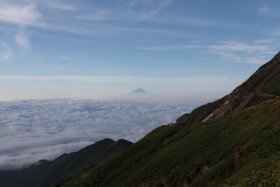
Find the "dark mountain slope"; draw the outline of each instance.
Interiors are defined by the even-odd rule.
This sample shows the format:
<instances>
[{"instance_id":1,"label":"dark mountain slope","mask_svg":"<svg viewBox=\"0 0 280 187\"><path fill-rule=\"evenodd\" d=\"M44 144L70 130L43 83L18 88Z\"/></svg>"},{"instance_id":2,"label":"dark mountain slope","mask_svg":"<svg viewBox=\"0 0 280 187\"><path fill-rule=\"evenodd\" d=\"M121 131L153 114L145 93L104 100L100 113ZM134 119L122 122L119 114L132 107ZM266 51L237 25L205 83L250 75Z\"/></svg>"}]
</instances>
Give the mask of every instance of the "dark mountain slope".
<instances>
[{"instance_id":1,"label":"dark mountain slope","mask_svg":"<svg viewBox=\"0 0 280 187\"><path fill-rule=\"evenodd\" d=\"M248 79L248 80L238 87L230 94L212 103L207 104L200 107L196 109L190 114L186 114L177 119L177 123L196 122L204 122L208 121L212 119L217 119L226 116L230 115L234 115L244 109L258 104L266 100L268 100L280 95L280 53L278 53L271 61L259 68L259 70Z\"/></svg>"},{"instance_id":2,"label":"dark mountain slope","mask_svg":"<svg viewBox=\"0 0 280 187\"><path fill-rule=\"evenodd\" d=\"M77 152L72 153L68 154L64 154L56 159L52 161L42 160L25 169L18 171L5 171L0 172L0 186L6 187L13 186L24 186L28 187L37 186L35 187L44 186L49 186L53 182L61 178L69 176L77 172L89 167L94 167L102 162L107 159L123 151L129 147L132 143L125 140L114 141L110 139L105 139L92 145L86 147Z\"/></svg>"},{"instance_id":3,"label":"dark mountain slope","mask_svg":"<svg viewBox=\"0 0 280 187\"><path fill-rule=\"evenodd\" d=\"M84 171L80 174L64 182L61 186L130 186L195 186L200 187L215 186L280 186L280 99L274 99L249 110L241 112L235 116L209 122L198 124L163 126L153 131L140 141L135 144L122 154L115 158L98 167Z\"/></svg>"}]
</instances>

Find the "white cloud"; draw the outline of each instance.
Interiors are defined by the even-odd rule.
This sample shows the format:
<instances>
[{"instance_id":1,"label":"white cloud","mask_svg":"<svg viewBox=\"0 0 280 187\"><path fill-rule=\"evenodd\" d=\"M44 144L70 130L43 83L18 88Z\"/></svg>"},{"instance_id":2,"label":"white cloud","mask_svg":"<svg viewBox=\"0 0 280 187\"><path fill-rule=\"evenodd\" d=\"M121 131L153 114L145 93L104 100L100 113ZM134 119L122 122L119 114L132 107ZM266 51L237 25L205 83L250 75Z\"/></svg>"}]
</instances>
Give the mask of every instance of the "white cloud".
<instances>
[{"instance_id":1,"label":"white cloud","mask_svg":"<svg viewBox=\"0 0 280 187\"><path fill-rule=\"evenodd\" d=\"M26 1L21 2L13 1L14 2L3 1L1 2L0 3L0 22L8 23L9 24L14 25L19 28L17 33L15 34L14 39L17 44L22 48L26 49L30 49L30 45L29 36L26 32L27 27L30 26L41 27L44 25L41 19L41 15L37 8L33 2L29 3L25 2ZM9 45L1 43L0 60L2 61L6 61L12 58L13 57L13 53L11 47L7 46ZM21 29L24 28L24 30Z\"/></svg>"},{"instance_id":2,"label":"white cloud","mask_svg":"<svg viewBox=\"0 0 280 187\"><path fill-rule=\"evenodd\" d=\"M160 103L149 103L130 101L101 101L79 100L36 100L32 101L24 101L0 102L0 135L1 139L0 144L0 170L6 168L15 168L27 165L35 162L41 159L52 159L66 152L76 151L85 146L104 138L118 139L122 138L135 141L142 137L150 131L158 126L172 122L183 113L191 110L195 104L187 103L174 104Z\"/></svg>"},{"instance_id":3,"label":"white cloud","mask_svg":"<svg viewBox=\"0 0 280 187\"><path fill-rule=\"evenodd\" d=\"M16 34L15 39L16 43L21 47L25 49L30 49L30 43L28 33L27 35L25 31L21 31L21 30Z\"/></svg>"},{"instance_id":4,"label":"white cloud","mask_svg":"<svg viewBox=\"0 0 280 187\"><path fill-rule=\"evenodd\" d=\"M6 61L10 60L13 56L13 52L12 50L6 43L2 42L0 44L0 61Z\"/></svg>"},{"instance_id":5,"label":"white cloud","mask_svg":"<svg viewBox=\"0 0 280 187\"><path fill-rule=\"evenodd\" d=\"M12 23L14 24L26 26L37 26L42 25L41 19L41 15L37 10L35 5L33 4L23 5L19 4L15 4L3 2L0 2L0 21L8 23Z\"/></svg>"}]
</instances>

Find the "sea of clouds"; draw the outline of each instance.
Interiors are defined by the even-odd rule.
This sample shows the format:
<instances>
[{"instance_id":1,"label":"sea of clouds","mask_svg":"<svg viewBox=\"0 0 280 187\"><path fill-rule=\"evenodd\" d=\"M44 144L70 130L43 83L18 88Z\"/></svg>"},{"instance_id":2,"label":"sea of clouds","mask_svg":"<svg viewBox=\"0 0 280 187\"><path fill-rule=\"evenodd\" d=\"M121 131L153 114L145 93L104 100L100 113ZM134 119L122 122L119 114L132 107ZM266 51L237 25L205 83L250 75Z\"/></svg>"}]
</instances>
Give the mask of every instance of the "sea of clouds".
<instances>
[{"instance_id":1,"label":"sea of clouds","mask_svg":"<svg viewBox=\"0 0 280 187\"><path fill-rule=\"evenodd\" d=\"M178 116L193 109L193 104L181 103L167 103L155 102L151 103L147 102L121 101L102 101L80 100L58 99L56 100L40 100L18 101L0 102L0 169L14 169L24 167L29 165L40 159L46 159L51 160L64 153L76 151L86 146L104 138L121 139L126 139L134 142L138 140L155 128L162 125L174 122Z\"/></svg>"}]
</instances>

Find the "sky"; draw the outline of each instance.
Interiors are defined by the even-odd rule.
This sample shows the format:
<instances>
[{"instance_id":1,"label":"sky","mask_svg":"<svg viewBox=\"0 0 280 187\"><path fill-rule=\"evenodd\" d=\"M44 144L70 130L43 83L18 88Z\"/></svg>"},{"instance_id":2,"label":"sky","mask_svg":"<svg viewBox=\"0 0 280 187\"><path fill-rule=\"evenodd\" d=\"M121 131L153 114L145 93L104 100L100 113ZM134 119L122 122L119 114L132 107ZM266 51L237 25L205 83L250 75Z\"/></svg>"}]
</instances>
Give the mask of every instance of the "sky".
<instances>
[{"instance_id":1,"label":"sky","mask_svg":"<svg viewBox=\"0 0 280 187\"><path fill-rule=\"evenodd\" d=\"M280 43L280 2L275 0L254 0L249 1L237 0L233 1L215 0L210 1L194 0L84 0L77 1L71 0L0 0L0 100L37 99L64 98L79 98L86 99L125 94L136 88L141 87L153 94L194 96L200 94L222 96L244 81L262 65L269 60L278 52Z\"/></svg>"}]
</instances>

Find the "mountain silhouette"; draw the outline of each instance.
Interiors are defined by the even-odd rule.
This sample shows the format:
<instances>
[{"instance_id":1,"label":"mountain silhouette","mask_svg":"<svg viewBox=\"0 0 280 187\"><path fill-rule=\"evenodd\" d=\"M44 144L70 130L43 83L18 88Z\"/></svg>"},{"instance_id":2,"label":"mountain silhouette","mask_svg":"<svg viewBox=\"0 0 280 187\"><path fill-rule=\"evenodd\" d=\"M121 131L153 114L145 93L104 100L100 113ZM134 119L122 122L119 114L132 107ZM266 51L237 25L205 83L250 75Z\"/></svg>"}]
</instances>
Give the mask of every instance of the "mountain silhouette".
<instances>
[{"instance_id":1,"label":"mountain silhouette","mask_svg":"<svg viewBox=\"0 0 280 187\"><path fill-rule=\"evenodd\" d=\"M28 187L47 187L56 181L65 177L68 177L78 172L90 167L91 168L95 167L99 164L128 148L132 143L125 140L121 140L115 141L108 138L97 142L84 148L79 151L68 154L64 154L52 161L45 160L41 160L36 162L31 166L21 170L11 171L0 171L0 187L11 187L15 186Z\"/></svg>"},{"instance_id":2,"label":"mountain silhouette","mask_svg":"<svg viewBox=\"0 0 280 187\"><path fill-rule=\"evenodd\" d=\"M144 89L142 88L138 88L134 90L129 93L132 94L139 95L137 94L141 95L144 95L149 93Z\"/></svg>"}]
</instances>

